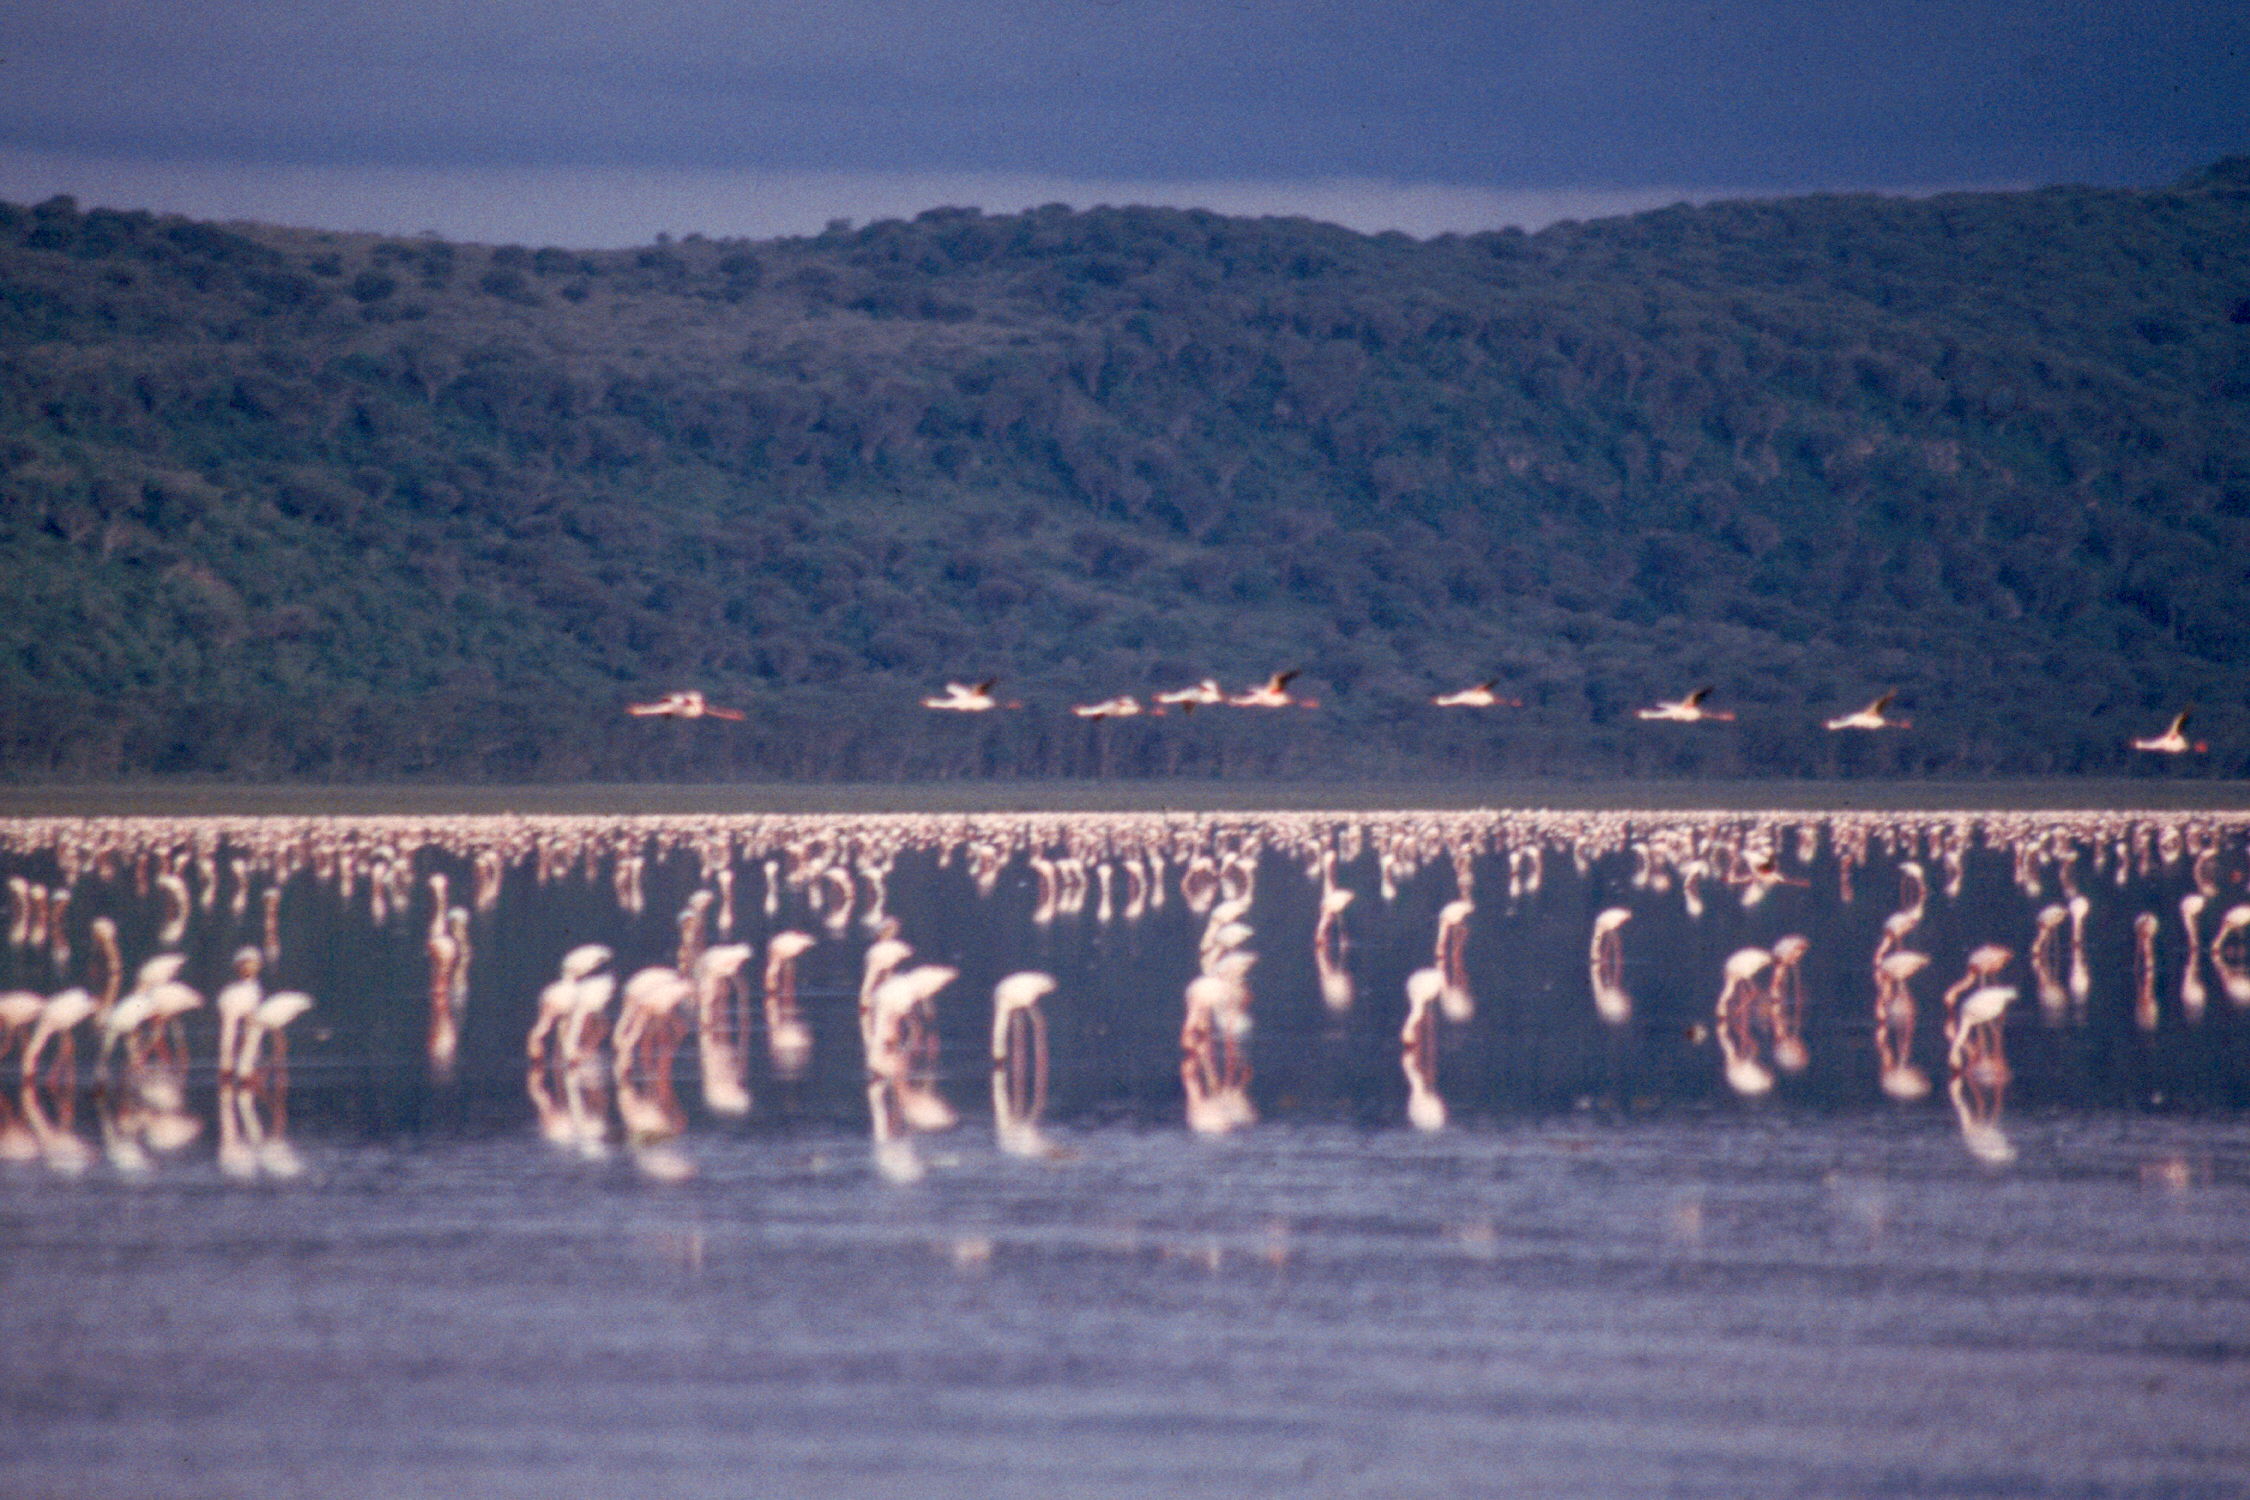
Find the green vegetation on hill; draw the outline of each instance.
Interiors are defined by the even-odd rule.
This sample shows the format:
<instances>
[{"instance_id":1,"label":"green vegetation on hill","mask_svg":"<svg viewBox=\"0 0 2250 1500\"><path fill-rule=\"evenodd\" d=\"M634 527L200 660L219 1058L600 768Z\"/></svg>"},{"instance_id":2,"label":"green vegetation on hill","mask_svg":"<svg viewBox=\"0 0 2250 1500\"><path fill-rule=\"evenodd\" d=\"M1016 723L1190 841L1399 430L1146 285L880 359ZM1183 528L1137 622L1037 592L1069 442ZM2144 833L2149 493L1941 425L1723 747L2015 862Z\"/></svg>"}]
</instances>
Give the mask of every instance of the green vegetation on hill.
<instances>
[{"instance_id":1,"label":"green vegetation on hill","mask_svg":"<svg viewBox=\"0 0 2250 1500\"><path fill-rule=\"evenodd\" d=\"M2006 774L2123 769L2123 742L2194 702L2211 772L2250 773L2250 169L2237 158L2171 188L1751 201L1424 242L1303 222L1133 208L991 216L954 208L809 238L574 252L214 225L50 203L0 211L0 772L17 776L599 778L1117 774ZM1234 686L1295 665L1320 711L1082 724L1068 703L1219 676ZM689 685L752 711L747 725L627 720L623 703ZM959 720L912 706L946 678L997 675L1028 710ZM1734 726L1641 725L1630 710L1709 682ZM1895 685L1912 731L1846 738L1817 725ZM1472 715L1428 709L1427 695L1493 676L1527 707Z\"/></svg>"}]
</instances>

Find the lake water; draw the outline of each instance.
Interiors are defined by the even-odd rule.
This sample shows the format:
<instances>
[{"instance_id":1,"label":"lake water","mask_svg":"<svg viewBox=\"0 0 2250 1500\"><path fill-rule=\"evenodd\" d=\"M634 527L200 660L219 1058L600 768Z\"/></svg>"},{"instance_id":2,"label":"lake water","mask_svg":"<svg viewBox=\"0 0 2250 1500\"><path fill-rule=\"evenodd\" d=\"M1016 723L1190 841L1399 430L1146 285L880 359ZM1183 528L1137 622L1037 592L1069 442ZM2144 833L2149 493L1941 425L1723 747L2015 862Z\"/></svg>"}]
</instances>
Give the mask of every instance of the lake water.
<instances>
[{"instance_id":1,"label":"lake water","mask_svg":"<svg viewBox=\"0 0 2250 1500\"><path fill-rule=\"evenodd\" d=\"M19 1016L0 1075L0 1495L884 1494L2250 1495L2250 818L2238 814L1461 812L45 819L0 822L0 872L12 877L0 1009ZM242 965L256 970L238 1037L223 1044L217 1000Z\"/></svg>"}]
</instances>

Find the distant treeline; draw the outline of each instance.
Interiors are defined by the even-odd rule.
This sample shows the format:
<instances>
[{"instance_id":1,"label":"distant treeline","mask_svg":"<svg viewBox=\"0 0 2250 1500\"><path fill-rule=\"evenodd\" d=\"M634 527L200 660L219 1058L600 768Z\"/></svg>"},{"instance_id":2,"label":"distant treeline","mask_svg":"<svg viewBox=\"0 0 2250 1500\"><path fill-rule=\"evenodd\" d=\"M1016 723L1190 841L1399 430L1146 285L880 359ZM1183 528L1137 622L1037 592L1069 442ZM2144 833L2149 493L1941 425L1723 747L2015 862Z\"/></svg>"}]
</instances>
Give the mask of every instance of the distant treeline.
<instances>
[{"instance_id":1,"label":"distant treeline","mask_svg":"<svg viewBox=\"0 0 2250 1500\"><path fill-rule=\"evenodd\" d=\"M603 253L234 227L49 202L0 214L0 775L81 779L172 773L264 779L1366 775L1977 774L2114 771L2183 704L2213 751L2151 773L2250 775L2250 158L2233 158L2170 188L1747 201L1432 241L1169 209L948 210L778 242L684 240ZM1084 724L1068 704L1217 677L1232 688L1294 666L1321 709ZM752 712L748 724L627 720L625 702L689 686ZM956 719L914 706L945 679L998 676L1026 710ZM1735 725L1644 725L1631 710L1707 682ZM1911 731L1842 737L1817 724L1894 686ZM1442 713L1427 696L1492 677L1526 708Z\"/></svg>"}]
</instances>

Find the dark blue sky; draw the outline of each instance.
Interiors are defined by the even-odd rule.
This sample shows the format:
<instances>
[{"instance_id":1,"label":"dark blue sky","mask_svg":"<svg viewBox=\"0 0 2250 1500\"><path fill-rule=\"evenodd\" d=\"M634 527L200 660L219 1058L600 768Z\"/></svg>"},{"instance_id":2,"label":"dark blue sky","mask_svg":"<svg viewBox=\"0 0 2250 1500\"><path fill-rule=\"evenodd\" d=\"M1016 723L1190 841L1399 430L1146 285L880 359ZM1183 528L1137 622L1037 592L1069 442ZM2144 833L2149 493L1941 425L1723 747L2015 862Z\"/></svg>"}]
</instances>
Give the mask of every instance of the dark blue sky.
<instances>
[{"instance_id":1,"label":"dark blue sky","mask_svg":"<svg viewBox=\"0 0 2250 1500\"><path fill-rule=\"evenodd\" d=\"M1513 0L1360 0L932 0L778 4L755 0L401 0L357 5L275 0L35 0L0 17L0 196L77 187L83 197L192 197L172 205L221 214L232 183L243 213L270 216L279 183L334 221L426 203L432 216L484 210L502 228L543 195L560 218L542 238L590 242L628 230L595 222L645 191L676 215L712 199L717 231L746 215L840 213L925 192L1196 198L1221 204L1364 199L1375 219L1398 193L1440 217L1521 207L1816 188L2157 181L2250 145L2250 4L2209 0L2007 3L1996 0Z\"/></svg>"}]
</instances>

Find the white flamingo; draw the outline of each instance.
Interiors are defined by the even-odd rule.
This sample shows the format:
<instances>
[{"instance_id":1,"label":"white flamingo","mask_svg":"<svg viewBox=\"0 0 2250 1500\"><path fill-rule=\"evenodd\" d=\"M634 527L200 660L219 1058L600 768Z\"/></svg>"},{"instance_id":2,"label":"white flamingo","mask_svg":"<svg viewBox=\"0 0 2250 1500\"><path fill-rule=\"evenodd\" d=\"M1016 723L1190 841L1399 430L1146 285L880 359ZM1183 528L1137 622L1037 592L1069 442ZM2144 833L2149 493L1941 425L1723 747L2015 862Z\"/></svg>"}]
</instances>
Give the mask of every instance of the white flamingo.
<instances>
[{"instance_id":1,"label":"white flamingo","mask_svg":"<svg viewBox=\"0 0 2250 1500\"><path fill-rule=\"evenodd\" d=\"M1223 704L1227 699L1215 679L1206 678L1195 686L1154 695L1155 703L1164 706L1179 706L1184 713L1191 713L1196 707Z\"/></svg>"},{"instance_id":2,"label":"white flamingo","mask_svg":"<svg viewBox=\"0 0 2250 1500\"><path fill-rule=\"evenodd\" d=\"M1126 694L1093 703L1073 706L1071 712L1078 717L1090 719L1105 719L1138 716L1146 711L1134 695Z\"/></svg>"},{"instance_id":3,"label":"white flamingo","mask_svg":"<svg viewBox=\"0 0 2250 1500\"><path fill-rule=\"evenodd\" d=\"M1501 696L1496 692L1498 679L1493 679L1456 692L1438 695L1431 700L1434 706L1447 707L1522 707L1521 700Z\"/></svg>"},{"instance_id":4,"label":"white flamingo","mask_svg":"<svg viewBox=\"0 0 2250 1500\"><path fill-rule=\"evenodd\" d=\"M1263 684L1249 689L1226 700L1231 706L1257 708L1271 708L1297 706L1306 707L1317 706L1313 700L1295 698L1288 691L1288 684L1301 674L1295 669L1276 673Z\"/></svg>"},{"instance_id":5,"label":"white flamingo","mask_svg":"<svg viewBox=\"0 0 2250 1500\"><path fill-rule=\"evenodd\" d=\"M1825 721L1824 727L1830 731L1864 730L1871 731L1893 728L1903 729L1911 727L1911 721L1887 717L1885 711L1897 695L1897 689L1892 689L1884 693L1866 707L1856 712Z\"/></svg>"},{"instance_id":6,"label":"white flamingo","mask_svg":"<svg viewBox=\"0 0 2250 1500\"><path fill-rule=\"evenodd\" d=\"M1636 710L1636 717L1643 720L1691 723L1710 721L1731 721L1735 717L1731 711L1705 709L1701 705L1714 688L1705 685L1694 690L1678 700L1660 700L1655 706Z\"/></svg>"},{"instance_id":7,"label":"white flamingo","mask_svg":"<svg viewBox=\"0 0 2250 1500\"><path fill-rule=\"evenodd\" d=\"M644 717L653 716L692 719L708 717L739 722L747 718L743 711L711 705L703 693L694 689L670 693L657 702L628 705L627 714Z\"/></svg>"},{"instance_id":8,"label":"white flamingo","mask_svg":"<svg viewBox=\"0 0 2250 1500\"><path fill-rule=\"evenodd\" d=\"M2178 713L2163 732L2153 737L2135 738L2130 741L2130 747L2136 751L2166 754L2179 754L2188 752L2207 753L2208 743L2201 741L2188 741L2183 729L2193 711L2191 707Z\"/></svg>"},{"instance_id":9,"label":"white flamingo","mask_svg":"<svg viewBox=\"0 0 2250 1500\"><path fill-rule=\"evenodd\" d=\"M928 709L956 712L983 712L990 711L1000 706L991 693L998 678L990 678L974 684L947 682L945 695L924 698L921 705Z\"/></svg>"}]
</instances>

